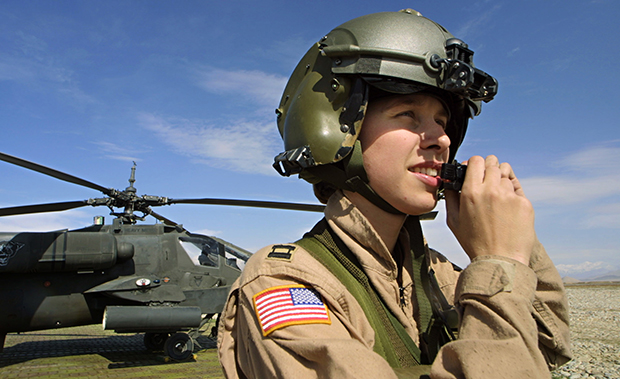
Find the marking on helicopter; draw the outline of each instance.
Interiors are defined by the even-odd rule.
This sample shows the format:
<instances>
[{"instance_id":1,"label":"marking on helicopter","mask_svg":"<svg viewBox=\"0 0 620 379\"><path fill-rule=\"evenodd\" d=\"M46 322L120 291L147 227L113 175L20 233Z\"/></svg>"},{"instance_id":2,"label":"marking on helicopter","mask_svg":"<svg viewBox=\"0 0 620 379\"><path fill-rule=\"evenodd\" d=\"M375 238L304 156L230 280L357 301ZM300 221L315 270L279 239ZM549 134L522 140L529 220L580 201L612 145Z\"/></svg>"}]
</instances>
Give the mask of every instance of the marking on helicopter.
<instances>
[{"instance_id":1,"label":"marking on helicopter","mask_svg":"<svg viewBox=\"0 0 620 379\"><path fill-rule=\"evenodd\" d=\"M6 242L0 242L0 266L7 266L11 258L15 256L17 253L25 244L17 242L11 241Z\"/></svg>"},{"instance_id":2,"label":"marking on helicopter","mask_svg":"<svg viewBox=\"0 0 620 379\"><path fill-rule=\"evenodd\" d=\"M267 256L268 259L283 260L290 261L292 257L293 253L297 246L289 245L273 245L271 252Z\"/></svg>"},{"instance_id":3,"label":"marking on helicopter","mask_svg":"<svg viewBox=\"0 0 620 379\"><path fill-rule=\"evenodd\" d=\"M143 287L148 286L152 283L151 282L149 279L145 278L141 278L137 280L136 281L136 285L139 287Z\"/></svg>"}]
</instances>

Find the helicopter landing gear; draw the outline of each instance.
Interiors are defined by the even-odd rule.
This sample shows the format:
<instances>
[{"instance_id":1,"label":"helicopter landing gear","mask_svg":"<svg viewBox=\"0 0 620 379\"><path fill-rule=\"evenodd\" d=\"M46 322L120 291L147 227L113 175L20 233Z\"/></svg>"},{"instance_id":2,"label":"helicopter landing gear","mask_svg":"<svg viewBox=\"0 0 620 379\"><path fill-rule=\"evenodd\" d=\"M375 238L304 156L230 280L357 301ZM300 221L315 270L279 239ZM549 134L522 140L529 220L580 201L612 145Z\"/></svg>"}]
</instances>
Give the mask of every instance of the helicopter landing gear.
<instances>
[{"instance_id":1,"label":"helicopter landing gear","mask_svg":"<svg viewBox=\"0 0 620 379\"><path fill-rule=\"evenodd\" d=\"M188 359L193 353L194 343L192 339L188 334L184 333L175 333L168 338L165 342L164 347L164 352L171 358L178 361L182 361Z\"/></svg>"},{"instance_id":2,"label":"helicopter landing gear","mask_svg":"<svg viewBox=\"0 0 620 379\"><path fill-rule=\"evenodd\" d=\"M144 336L144 344L147 349L151 351L162 351L166 342L169 337L169 333L153 333L147 332Z\"/></svg>"}]
</instances>

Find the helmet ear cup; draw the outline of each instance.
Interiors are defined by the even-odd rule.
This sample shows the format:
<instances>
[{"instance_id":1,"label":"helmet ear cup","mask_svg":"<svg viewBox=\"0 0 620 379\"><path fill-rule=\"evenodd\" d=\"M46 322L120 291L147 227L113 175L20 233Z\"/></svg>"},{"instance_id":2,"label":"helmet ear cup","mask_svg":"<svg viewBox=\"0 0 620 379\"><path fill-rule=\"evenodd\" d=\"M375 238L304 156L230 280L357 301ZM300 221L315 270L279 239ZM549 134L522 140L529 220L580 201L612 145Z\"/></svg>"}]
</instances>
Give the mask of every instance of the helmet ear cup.
<instances>
[{"instance_id":1,"label":"helmet ear cup","mask_svg":"<svg viewBox=\"0 0 620 379\"><path fill-rule=\"evenodd\" d=\"M353 111L351 105L352 91L355 87L352 83L357 78L351 77L338 77L331 73L331 60L320 53L320 46L317 42L307 53L294 71L285 90L279 107L276 111L278 118L277 123L287 151L306 145L315 165L321 165L336 162L342 159L352 147L357 137L363 116L358 116L357 111ZM353 112L352 122L345 124L341 124L341 118Z\"/></svg>"}]
</instances>

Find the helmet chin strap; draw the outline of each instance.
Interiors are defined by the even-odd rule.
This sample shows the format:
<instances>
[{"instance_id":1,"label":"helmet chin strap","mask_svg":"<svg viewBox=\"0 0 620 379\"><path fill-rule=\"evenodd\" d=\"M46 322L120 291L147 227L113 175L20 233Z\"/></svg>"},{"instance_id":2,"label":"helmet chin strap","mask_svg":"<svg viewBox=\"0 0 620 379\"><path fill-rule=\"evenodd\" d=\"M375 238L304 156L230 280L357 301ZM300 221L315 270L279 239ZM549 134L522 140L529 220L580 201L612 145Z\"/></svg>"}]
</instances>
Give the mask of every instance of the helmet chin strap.
<instances>
[{"instance_id":1,"label":"helmet chin strap","mask_svg":"<svg viewBox=\"0 0 620 379\"><path fill-rule=\"evenodd\" d=\"M337 188L358 193L379 208L389 213L401 215L405 214L394 207L386 201L373 190L369 183L368 177L363 165L362 150L361 144L358 139L355 143L351 152L342 161L332 164L312 167L308 168L300 173L300 177L311 182L316 183L320 181L324 181L331 184Z\"/></svg>"},{"instance_id":2,"label":"helmet chin strap","mask_svg":"<svg viewBox=\"0 0 620 379\"><path fill-rule=\"evenodd\" d=\"M403 215L404 213L396 209L376 193L369 184L369 180L363 164L362 147L358 138L354 144L353 148L343 161L342 166L344 170L344 186L340 186L339 188L357 192L376 206L389 213ZM339 119L341 125L354 125L359 122L363 121L370 93L370 86L361 76L357 76L354 83L350 96Z\"/></svg>"},{"instance_id":3,"label":"helmet chin strap","mask_svg":"<svg viewBox=\"0 0 620 379\"><path fill-rule=\"evenodd\" d=\"M362 152L361 144L358 139L355 144L353 151L351 152L349 161L344 166L347 179L345 180L345 184L350 188L346 188L358 193L375 205L381 209L389 213L401 215L405 214L394 207L386 201L372 189L369 183L368 177L363 165Z\"/></svg>"}]
</instances>

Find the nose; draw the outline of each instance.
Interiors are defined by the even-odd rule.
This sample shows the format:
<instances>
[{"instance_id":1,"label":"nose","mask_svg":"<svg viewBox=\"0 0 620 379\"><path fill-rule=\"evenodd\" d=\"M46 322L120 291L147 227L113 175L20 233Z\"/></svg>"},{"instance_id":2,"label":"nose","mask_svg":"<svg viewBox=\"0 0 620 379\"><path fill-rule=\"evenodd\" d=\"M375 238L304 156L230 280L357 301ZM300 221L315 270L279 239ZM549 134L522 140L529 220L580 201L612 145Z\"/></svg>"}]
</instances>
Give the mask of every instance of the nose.
<instances>
[{"instance_id":1,"label":"nose","mask_svg":"<svg viewBox=\"0 0 620 379\"><path fill-rule=\"evenodd\" d=\"M441 154L449 148L451 142L449 137L446 133L443 126L439 124L434 120L427 120L423 133L421 133L421 147L424 149L429 149L436 150L437 153Z\"/></svg>"}]
</instances>

